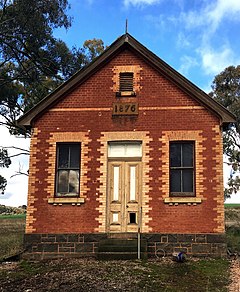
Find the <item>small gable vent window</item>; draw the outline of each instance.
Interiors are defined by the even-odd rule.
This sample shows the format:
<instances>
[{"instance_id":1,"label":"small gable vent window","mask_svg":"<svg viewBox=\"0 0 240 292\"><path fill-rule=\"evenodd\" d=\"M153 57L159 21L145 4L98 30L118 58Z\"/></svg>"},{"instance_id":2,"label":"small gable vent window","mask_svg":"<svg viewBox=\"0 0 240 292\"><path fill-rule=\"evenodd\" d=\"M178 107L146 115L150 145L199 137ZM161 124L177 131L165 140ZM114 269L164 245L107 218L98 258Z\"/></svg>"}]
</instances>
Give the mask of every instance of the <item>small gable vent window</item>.
<instances>
[{"instance_id":1,"label":"small gable vent window","mask_svg":"<svg viewBox=\"0 0 240 292\"><path fill-rule=\"evenodd\" d=\"M120 72L119 75L119 85L118 92L115 94L118 96L134 96L136 95L134 91L134 73L132 72Z\"/></svg>"},{"instance_id":2,"label":"small gable vent window","mask_svg":"<svg viewBox=\"0 0 240 292\"><path fill-rule=\"evenodd\" d=\"M119 81L120 87L120 92L132 92L133 90L133 72L121 72L120 75L120 83Z\"/></svg>"}]
</instances>

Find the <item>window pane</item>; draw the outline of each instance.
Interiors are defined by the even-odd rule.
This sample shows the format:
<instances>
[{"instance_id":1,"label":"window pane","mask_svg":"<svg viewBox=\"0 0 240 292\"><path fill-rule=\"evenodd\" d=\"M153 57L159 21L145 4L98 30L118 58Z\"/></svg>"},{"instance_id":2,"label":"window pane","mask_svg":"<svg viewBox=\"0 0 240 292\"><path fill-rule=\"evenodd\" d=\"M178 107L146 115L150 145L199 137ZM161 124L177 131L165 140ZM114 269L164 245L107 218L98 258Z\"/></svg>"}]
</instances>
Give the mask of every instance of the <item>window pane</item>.
<instances>
[{"instance_id":1,"label":"window pane","mask_svg":"<svg viewBox=\"0 0 240 292\"><path fill-rule=\"evenodd\" d=\"M67 193L68 191L68 171L64 170L58 172L57 190L57 192L58 196L59 195L63 193Z\"/></svg>"},{"instance_id":2,"label":"window pane","mask_svg":"<svg viewBox=\"0 0 240 292\"><path fill-rule=\"evenodd\" d=\"M78 194L79 192L79 171L75 170L70 170L69 173L69 193L74 194Z\"/></svg>"},{"instance_id":3,"label":"window pane","mask_svg":"<svg viewBox=\"0 0 240 292\"><path fill-rule=\"evenodd\" d=\"M193 165L193 143L185 143L183 144L182 145L182 161L183 165L181 166L186 167L192 167Z\"/></svg>"},{"instance_id":4,"label":"window pane","mask_svg":"<svg viewBox=\"0 0 240 292\"><path fill-rule=\"evenodd\" d=\"M130 143L125 145L125 157L142 157L142 144L140 143Z\"/></svg>"},{"instance_id":5,"label":"window pane","mask_svg":"<svg viewBox=\"0 0 240 292\"><path fill-rule=\"evenodd\" d=\"M80 152L81 148L80 143L76 144L57 144L58 154L58 159L57 163L58 171L57 169L56 190L56 196L77 196L79 193L79 184L80 156Z\"/></svg>"},{"instance_id":6,"label":"window pane","mask_svg":"<svg viewBox=\"0 0 240 292\"><path fill-rule=\"evenodd\" d=\"M142 157L142 143L138 142L110 142L108 146L108 157Z\"/></svg>"},{"instance_id":7,"label":"window pane","mask_svg":"<svg viewBox=\"0 0 240 292\"><path fill-rule=\"evenodd\" d=\"M70 145L70 168L79 168L80 162L80 145L78 144L74 145Z\"/></svg>"},{"instance_id":8,"label":"window pane","mask_svg":"<svg viewBox=\"0 0 240 292\"><path fill-rule=\"evenodd\" d=\"M108 147L108 157L124 157L125 155L125 149L124 144L120 143L110 143Z\"/></svg>"},{"instance_id":9,"label":"window pane","mask_svg":"<svg viewBox=\"0 0 240 292\"><path fill-rule=\"evenodd\" d=\"M113 213L113 221L112 219L113 223L117 223L118 221L118 213Z\"/></svg>"},{"instance_id":10,"label":"window pane","mask_svg":"<svg viewBox=\"0 0 240 292\"><path fill-rule=\"evenodd\" d=\"M181 192L181 170L171 170L170 177L170 192Z\"/></svg>"},{"instance_id":11,"label":"window pane","mask_svg":"<svg viewBox=\"0 0 240 292\"><path fill-rule=\"evenodd\" d=\"M58 168L68 168L69 164L69 146L67 145L59 145L58 148Z\"/></svg>"},{"instance_id":12,"label":"window pane","mask_svg":"<svg viewBox=\"0 0 240 292\"><path fill-rule=\"evenodd\" d=\"M182 173L183 188L183 192L193 192L193 171L191 170L183 170Z\"/></svg>"},{"instance_id":13,"label":"window pane","mask_svg":"<svg viewBox=\"0 0 240 292\"><path fill-rule=\"evenodd\" d=\"M173 167L180 167L181 165L181 144L179 143L171 143L170 146L170 166Z\"/></svg>"},{"instance_id":14,"label":"window pane","mask_svg":"<svg viewBox=\"0 0 240 292\"><path fill-rule=\"evenodd\" d=\"M136 213L131 213L133 212L129 213L129 223L132 224L136 224Z\"/></svg>"}]
</instances>

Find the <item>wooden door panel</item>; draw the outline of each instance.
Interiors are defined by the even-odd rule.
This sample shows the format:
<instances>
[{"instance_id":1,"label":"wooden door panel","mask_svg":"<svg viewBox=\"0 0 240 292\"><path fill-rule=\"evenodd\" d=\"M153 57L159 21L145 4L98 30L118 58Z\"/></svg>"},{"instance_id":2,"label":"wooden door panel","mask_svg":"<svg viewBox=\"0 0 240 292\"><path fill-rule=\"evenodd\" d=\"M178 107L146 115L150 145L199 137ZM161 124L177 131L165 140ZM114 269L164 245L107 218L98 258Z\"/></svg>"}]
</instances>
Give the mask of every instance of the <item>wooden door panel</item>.
<instances>
[{"instance_id":1,"label":"wooden door panel","mask_svg":"<svg viewBox=\"0 0 240 292\"><path fill-rule=\"evenodd\" d=\"M127 232L137 232L138 227L138 223L139 201L139 187L140 167L141 163L139 162L126 162L125 165L125 184L126 206L126 210L125 208L126 216L126 224L125 222Z\"/></svg>"},{"instance_id":2,"label":"wooden door panel","mask_svg":"<svg viewBox=\"0 0 240 292\"><path fill-rule=\"evenodd\" d=\"M140 191L141 171L141 162L121 161L117 161L113 162L108 162L108 197L107 212L108 216L107 223L109 232L137 232L138 226L138 219Z\"/></svg>"}]
</instances>

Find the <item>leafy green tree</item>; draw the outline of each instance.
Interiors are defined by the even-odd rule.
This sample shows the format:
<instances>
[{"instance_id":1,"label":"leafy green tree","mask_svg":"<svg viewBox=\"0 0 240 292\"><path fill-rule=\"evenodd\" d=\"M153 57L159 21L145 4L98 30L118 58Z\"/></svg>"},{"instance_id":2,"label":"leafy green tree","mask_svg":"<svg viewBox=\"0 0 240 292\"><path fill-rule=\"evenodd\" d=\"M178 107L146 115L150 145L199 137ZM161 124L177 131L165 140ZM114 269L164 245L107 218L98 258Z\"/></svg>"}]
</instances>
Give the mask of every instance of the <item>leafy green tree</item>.
<instances>
[{"instance_id":1,"label":"leafy green tree","mask_svg":"<svg viewBox=\"0 0 240 292\"><path fill-rule=\"evenodd\" d=\"M83 45L83 47L85 51L85 62L88 63L90 62L103 52L105 49L103 41L100 39L95 39L95 38L91 40L86 40Z\"/></svg>"},{"instance_id":2,"label":"leafy green tree","mask_svg":"<svg viewBox=\"0 0 240 292\"><path fill-rule=\"evenodd\" d=\"M0 0L0 125L6 126L9 130L11 134L22 134L29 138L30 134L17 127L16 122L20 115L31 109L38 102L78 70L100 54L104 49L103 41L94 39L85 42L83 48L75 48L69 49L63 41L54 38L53 33L54 29L62 27L68 29L71 25L71 19L67 14L69 7L68 0ZM6 184L6 180L1 175L0 180L0 190L5 190ZM2 160L1 168L10 166L5 164L6 160ZM9 159L8 152L3 152Z\"/></svg>"},{"instance_id":3,"label":"leafy green tree","mask_svg":"<svg viewBox=\"0 0 240 292\"><path fill-rule=\"evenodd\" d=\"M17 117L48 93L67 77L71 74L71 67L65 75L67 68L62 68L66 63L60 61L68 55L74 56L64 43L53 38L53 29L60 27L70 28L71 23L71 19L65 14L69 6L67 0L0 0L0 114L1 118L0 123L5 125L10 129L14 128ZM62 56L68 49L68 54Z\"/></svg>"},{"instance_id":4,"label":"leafy green tree","mask_svg":"<svg viewBox=\"0 0 240 292\"><path fill-rule=\"evenodd\" d=\"M63 80L64 75L59 74L61 58L63 53L63 46L66 52L66 46L59 41L55 40L52 34L54 28L62 27L69 28L71 24L71 20L66 14L68 7L68 0L0 0L0 124L7 126L12 133L20 133L16 127L16 121L19 116L59 84ZM0 167L9 167L11 160L6 149L0 147ZM7 182L3 176L0 176L0 190L4 192Z\"/></svg>"},{"instance_id":5,"label":"leafy green tree","mask_svg":"<svg viewBox=\"0 0 240 292\"><path fill-rule=\"evenodd\" d=\"M2 148L0 148L0 167L6 167L8 168L11 163L11 161L8 155L8 151L6 149ZM7 184L7 180L2 176L0 174L0 189L2 193L3 194L5 190Z\"/></svg>"},{"instance_id":6,"label":"leafy green tree","mask_svg":"<svg viewBox=\"0 0 240 292\"><path fill-rule=\"evenodd\" d=\"M215 77L212 84L212 91L210 94L215 100L219 102L229 110L236 116L236 125L231 125L224 131L223 135L223 139L224 153L228 159L228 164L231 168L230 175L228 181L228 185L225 189L225 198L230 197L232 193L237 193L240 188L240 179L239 175L240 169L240 65L235 67L231 66L228 67L222 72Z\"/></svg>"}]
</instances>

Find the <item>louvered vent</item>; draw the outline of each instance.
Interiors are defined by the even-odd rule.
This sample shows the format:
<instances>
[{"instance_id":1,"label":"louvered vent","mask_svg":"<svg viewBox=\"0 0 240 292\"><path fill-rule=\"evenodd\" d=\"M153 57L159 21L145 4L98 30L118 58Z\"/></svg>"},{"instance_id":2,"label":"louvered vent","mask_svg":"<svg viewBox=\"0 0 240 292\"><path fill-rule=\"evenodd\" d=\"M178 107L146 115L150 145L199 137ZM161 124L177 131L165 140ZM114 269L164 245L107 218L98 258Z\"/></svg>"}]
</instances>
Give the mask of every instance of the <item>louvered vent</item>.
<instances>
[{"instance_id":1,"label":"louvered vent","mask_svg":"<svg viewBox=\"0 0 240 292\"><path fill-rule=\"evenodd\" d=\"M120 86L119 91L122 92L132 92L133 90L133 72L124 72L120 73L120 80L119 84Z\"/></svg>"}]
</instances>

